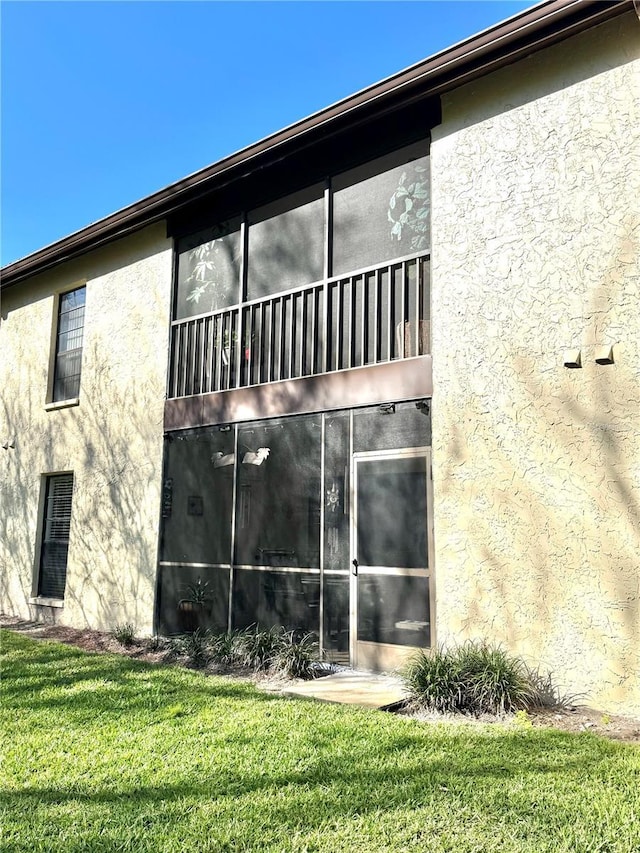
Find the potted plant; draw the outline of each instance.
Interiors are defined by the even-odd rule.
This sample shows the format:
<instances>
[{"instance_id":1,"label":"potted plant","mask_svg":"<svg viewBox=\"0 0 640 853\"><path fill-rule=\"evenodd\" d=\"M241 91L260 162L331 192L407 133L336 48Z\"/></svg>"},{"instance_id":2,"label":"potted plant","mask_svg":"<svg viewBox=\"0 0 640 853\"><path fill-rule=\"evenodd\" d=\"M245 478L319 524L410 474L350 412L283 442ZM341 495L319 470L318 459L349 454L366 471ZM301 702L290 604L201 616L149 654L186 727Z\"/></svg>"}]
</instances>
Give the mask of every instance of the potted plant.
<instances>
[{"instance_id":1,"label":"potted plant","mask_svg":"<svg viewBox=\"0 0 640 853\"><path fill-rule=\"evenodd\" d=\"M177 606L180 628L184 632L192 632L201 627L205 617L210 614L212 597L209 591L209 584L199 577L195 583L186 586L185 590L187 594L184 598L180 599Z\"/></svg>"}]
</instances>

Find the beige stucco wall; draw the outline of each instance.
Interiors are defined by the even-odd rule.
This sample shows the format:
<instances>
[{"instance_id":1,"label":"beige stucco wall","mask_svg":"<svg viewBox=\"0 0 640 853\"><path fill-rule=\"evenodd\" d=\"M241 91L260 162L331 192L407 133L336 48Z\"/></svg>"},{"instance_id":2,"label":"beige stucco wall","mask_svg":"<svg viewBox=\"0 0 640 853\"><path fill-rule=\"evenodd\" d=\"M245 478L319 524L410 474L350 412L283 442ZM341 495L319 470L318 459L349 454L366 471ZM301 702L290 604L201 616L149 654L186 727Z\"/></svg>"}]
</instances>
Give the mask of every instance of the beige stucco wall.
<instances>
[{"instance_id":1,"label":"beige stucco wall","mask_svg":"<svg viewBox=\"0 0 640 853\"><path fill-rule=\"evenodd\" d=\"M3 293L0 332L0 443L15 436L15 448L0 449L0 607L6 613L52 619L76 627L113 628L117 623L132 622L140 632L151 632L152 626L161 481L163 400L165 396L171 275L171 245L161 224L79 258ZM36 588L42 474L73 470L74 488L66 592L63 608L41 608L28 604ZM81 386L78 406L46 411L52 338L56 324L54 295L87 282Z\"/></svg>"},{"instance_id":2,"label":"beige stucco wall","mask_svg":"<svg viewBox=\"0 0 640 853\"><path fill-rule=\"evenodd\" d=\"M451 93L443 101L443 123L435 130L432 151L433 209L434 473L438 641L448 644L470 637L494 638L549 671L563 690L583 694L591 705L640 714L640 61L640 22L632 13ZM595 347L613 345L615 364L595 364ZM582 369L563 367L563 352L581 348Z\"/></svg>"}]
</instances>

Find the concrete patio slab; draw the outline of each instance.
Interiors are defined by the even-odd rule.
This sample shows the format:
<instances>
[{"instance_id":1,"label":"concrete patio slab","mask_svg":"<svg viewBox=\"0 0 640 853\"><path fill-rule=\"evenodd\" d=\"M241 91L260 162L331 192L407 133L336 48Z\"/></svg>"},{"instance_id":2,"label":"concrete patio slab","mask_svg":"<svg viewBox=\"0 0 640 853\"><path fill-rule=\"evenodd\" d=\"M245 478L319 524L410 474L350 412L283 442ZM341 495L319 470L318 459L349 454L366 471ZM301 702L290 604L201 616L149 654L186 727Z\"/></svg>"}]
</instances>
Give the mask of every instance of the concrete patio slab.
<instances>
[{"instance_id":1,"label":"concrete patio slab","mask_svg":"<svg viewBox=\"0 0 640 853\"><path fill-rule=\"evenodd\" d=\"M349 671L334 674L310 681L299 681L282 689L282 694L316 699L322 701L356 705L369 708L383 708L406 699L406 692L401 679L395 676Z\"/></svg>"}]
</instances>

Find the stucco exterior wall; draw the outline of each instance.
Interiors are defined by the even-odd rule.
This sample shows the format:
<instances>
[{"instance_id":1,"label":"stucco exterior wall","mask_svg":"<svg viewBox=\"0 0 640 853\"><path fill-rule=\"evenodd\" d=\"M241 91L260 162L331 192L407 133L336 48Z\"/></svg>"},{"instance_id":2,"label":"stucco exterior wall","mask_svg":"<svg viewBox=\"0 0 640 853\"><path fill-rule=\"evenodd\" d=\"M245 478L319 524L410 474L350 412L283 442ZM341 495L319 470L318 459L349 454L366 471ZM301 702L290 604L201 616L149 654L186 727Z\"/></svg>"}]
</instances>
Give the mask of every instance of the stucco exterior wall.
<instances>
[{"instance_id":1,"label":"stucco exterior wall","mask_svg":"<svg viewBox=\"0 0 640 853\"><path fill-rule=\"evenodd\" d=\"M551 674L561 689L582 696L591 705L640 714L640 65L640 23L632 13L451 93L443 99L443 124L435 130L432 151L433 235L434 479L438 641L447 645L473 636L498 640ZM613 346L614 364L596 364L596 347ZM582 369L564 367L564 352L581 349Z\"/></svg>"},{"instance_id":2,"label":"stucco exterior wall","mask_svg":"<svg viewBox=\"0 0 640 853\"><path fill-rule=\"evenodd\" d=\"M0 443L15 436L15 448L0 449L0 606L5 613L49 619L72 626L106 629L131 621L142 634L152 630L161 483L163 407L166 379L171 277L171 246L160 224L20 284L3 293L0 333ZM42 505L42 475L67 471L75 474L66 588L63 608L40 607L30 603L36 590ZM78 406L46 410L50 357L56 323L54 294L87 283L81 386Z\"/></svg>"}]
</instances>

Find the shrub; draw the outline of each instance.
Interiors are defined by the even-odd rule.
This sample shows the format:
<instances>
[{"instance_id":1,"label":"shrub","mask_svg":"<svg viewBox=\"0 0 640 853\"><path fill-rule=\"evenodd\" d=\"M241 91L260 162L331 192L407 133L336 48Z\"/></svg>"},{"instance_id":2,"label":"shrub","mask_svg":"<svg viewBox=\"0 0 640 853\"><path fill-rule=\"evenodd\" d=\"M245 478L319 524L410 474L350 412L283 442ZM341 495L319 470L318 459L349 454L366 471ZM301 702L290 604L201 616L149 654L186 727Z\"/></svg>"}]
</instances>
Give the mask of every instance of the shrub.
<instances>
[{"instance_id":1,"label":"shrub","mask_svg":"<svg viewBox=\"0 0 640 853\"><path fill-rule=\"evenodd\" d=\"M212 635L209 642L210 660L217 664L225 666L230 666L234 664L239 655L237 647L239 634L236 632L229 632L225 633Z\"/></svg>"},{"instance_id":2,"label":"shrub","mask_svg":"<svg viewBox=\"0 0 640 853\"><path fill-rule=\"evenodd\" d=\"M473 713L485 713L500 714L530 707L535 699L535 691L529 679L525 665L520 659L511 656L500 647L479 643L469 643L460 648L463 676L468 686L470 709Z\"/></svg>"},{"instance_id":3,"label":"shrub","mask_svg":"<svg viewBox=\"0 0 640 853\"><path fill-rule=\"evenodd\" d=\"M112 635L117 642L126 647L130 647L135 641L135 626L131 623L117 624L112 633Z\"/></svg>"},{"instance_id":4,"label":"shrub","mask_svg":"<svg viewBox=\"0 0 640 853\"><path fill-rule=\"evenodd\" d=\"M441 712L487 713L498 714L531 707L536 702L536 690L522 661L518 658L511 656L500 647L481 642L468 642L461 646L450 650L439 649L430 654L421 651L410 660L403 673L404 679L411 695L419 705Z\"/></svg>"},{"instance_id":5,"label":"shrub","mask_svg":"<svg viewBox=\"0 0 640 853\"><path fill-rule=\"evenodd\" d=\"M245 630L215 634L199 628L192 632L165 640L164 647L173 655L186 656L194 666L203 667L210 663L231 667L240 667L260 672L269 671L291 678L312 678L314 673L314 665L318 660L318 646L314 634L305 634L299 640L296 632L287 632L282 628L275 627L269 630L258 630L255 626Z\"/></svg>"},{"instance_id":6,"label":"shrub","mask_svg":"<svg viewBox=\"0 0 640 853\"><path fill-rule=\"evenodd\" d=\"M450 653L439 650L432 655L422 651L415 654L410 660L404 670L403 677L409 691L418 704L439 712L447 712L459 710L462 704L461 687L461 681L458 663L454 656Z\"/></svg>"},{"instance_id":7,"label":"shrub","mask_svg":"<svg viewBox=\"0 0 640 853\"><path fill-rule=\"evenodd\" d=\"M535 704L540 707L569 709L574 707L582 702L586 698L586 694L577 693L573 694L569 693L561 692L558 687L554 682L550 672L544 672L538 669L527 669L528 679L535 692Z\"/></svg>"},{"instance_id":8,"label":"shrub","mask_svg":"<svg viewBox=\"0 0 640 853\"><path fill-rule=\"evenodd\" d=\"M261 631L257 629L250 629L238 634L234 643L234 650L237 661L242 666L259 671L263 671L269 669L283 643L283 634L282 629L276 628Z\"/></svg>"},{"instance_id":9,"label":"shrub","mask_svg":"<svg viewBox=\"0 0 640 853\"><path fill-rule=\"evenodd\" d=\"M273 671L288 678L303 678L308 679L313 677L313 667L319 656L318 654L319 648L314 634L307 633L297 640L294 631L282 634L280 646L273 657L271 667Z\"/></svg>"},{"instance_id":10,"label":"shrub","mask_svg":"<svg viewBox=\"0 0 640 853\"><path fill-rule=\"evenodd\" d=\"M166 651L171 647L170 641L166 638L159 635L154 635L149 637L144 641L144 645L147 650L151 652Z\"/></svg>"},{"instance_id":11,"label":"shrub","mask_svg":"<svg viewBox=\"0 0 640 853\"><path fill-rule=\"evenodd\" d=\"M210 646L210 636L208 631L198 628L194 631L183 635L177 638L173 642L173 646L176 652L186 656L194 666L201 667L206 666L211 657Z\"/></svg>"}]
</instances>

